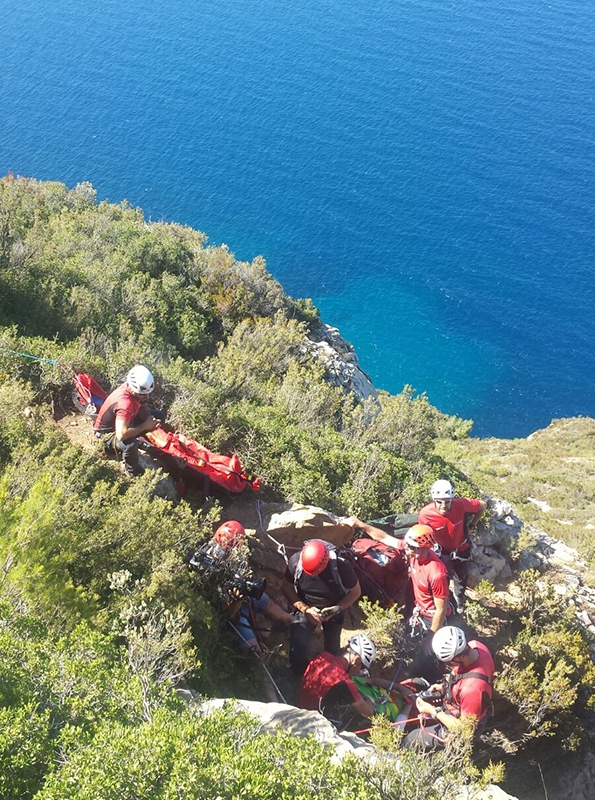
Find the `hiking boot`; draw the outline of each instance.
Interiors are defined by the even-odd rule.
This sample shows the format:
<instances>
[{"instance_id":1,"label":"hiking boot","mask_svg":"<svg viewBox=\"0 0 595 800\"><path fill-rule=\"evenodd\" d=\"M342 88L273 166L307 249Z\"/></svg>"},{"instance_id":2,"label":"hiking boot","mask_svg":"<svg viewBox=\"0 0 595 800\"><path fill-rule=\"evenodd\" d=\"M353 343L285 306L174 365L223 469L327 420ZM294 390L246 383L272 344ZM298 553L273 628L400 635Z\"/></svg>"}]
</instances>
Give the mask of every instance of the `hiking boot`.
<instances>
[{"instance_id":1,"label":"hiking boot","mask_svg":"<svg viewBox=\"0 0 595 800\"><path fill-rule=\"evenodd\" d=\"M121 468L123 472L127 477L132 478L137 477L143 474L144 470L137 464L133 465L123 460L121 463Z\"/></svg>"},{"instance_id":2,"label":"hiking boot","mask_svg":"<svg viewBox=\"0 0 595 800\"><path fill-rule=\"evenodd\" d=\"M464 594L460 596L455 598L456 607L456 611L459 615L463 615L465 610L466 602L466 598Z\"/></svg>"}]
</instances>

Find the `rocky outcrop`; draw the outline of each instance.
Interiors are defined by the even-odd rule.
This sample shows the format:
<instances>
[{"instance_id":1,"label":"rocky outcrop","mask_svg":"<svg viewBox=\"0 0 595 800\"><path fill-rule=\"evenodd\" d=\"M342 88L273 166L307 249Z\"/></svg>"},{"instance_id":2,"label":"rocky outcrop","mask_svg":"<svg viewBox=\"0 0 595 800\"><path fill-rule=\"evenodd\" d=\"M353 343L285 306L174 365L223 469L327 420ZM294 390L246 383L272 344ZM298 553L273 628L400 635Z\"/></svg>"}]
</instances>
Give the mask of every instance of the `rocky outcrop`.
<instances>
[{"instance_id":1,"label":"rocky outcrop","mask_svg":"<svg viewBox=\"0 0 595 800\"><path fill-rule=\"evenodd\" d=\"M586 564L577 551L558 540L528 525L525 530L534 543L522 552L519 561L519 570L530 568L539 569L554 587L557 593L567 598L570 605L574 607L576 619L593 641L592 649L595 649L595 590L585 583Z\"/></svg>"},{"instance_id":2,"label":"rocky outcrop","mask_svg":"<svg viewBox=\"0 0 595 800\"><path fill-rule=\"evenodd\" d=\"M357 399L364 400L371 398L377 398L377 393L370 379L363 371L359 365L358 359L352 347L341 335L338 329L324 324L313 334L315 341L309 340L309 344L313 353L324 364L329 382L346 390L354 393Z\"/></svg>"},{"instance_id":3,"label":"rocky outcrop","mask_svg":"<svg viewBox=\"0 0 595 800\"><path fill-rule=\"evenodd\" d=\"M482 524L473 536L472 559L469 570L469 585L474 588L482 579L493 583L497 580L512 577L512 571L508 556L510 549L511 542L516 539L523 523L515 516L509 502L497 499L491 499L489 506L489 518L487 522Z\"/></svg>"},{"instance_id":4,"label":"rocky outcrop","mask_svg":"<svg viewBox=\"0 0 595 800\"><path fill-rule=\"evenodd\" d=\"M353 755L373 762L378 756L375 747L353 733L347 732L338 733L334 726L319 713L277 703L263 703L254 701L215 699L199 705L200 712L207 714L214 709L219 709L232 702L261 721L260 733L274 733L279 726L293 735L302 738L311 736L319 742L333 748L335 752L334 760L339 762L348 755ZM473 786L463 786L457 800L517 800L494 784L480 790ZM394 756L395 768L398 768L399 758L397 752Z\"/></svg>"},{"instance_id":5,"label":"rocky outcrop","mask_svg":"<svg viewBox=\"0 0 595 800\"><path fill-rule=\"evenodd\" d=\"M511 550L518 550L519 538L522 532L523 545L515 565L516 572L532 569L538 570L553 587L557 593L568 598L568 602L575 607L577 620L595 642L595 590L585 583L586 564L577 551L561 541L530 525L525 525L515 514L512 507L506 500L490 498L491 517L488 525L480 529L474 537L473 562L470 568L470 585L475 586L482 578L493 582L498 579L513 577L509 554Z\"/></svg>"},{"instance_id":6,"label":"rocky outcrop","mask_svg":"<svg viewBox=\"0 0 595 800\"><path fill-rule=\"evenodd\" d=\"M280 703L264 703L255 701L215 699L208 701L200 706L202 712L207 713L214 708L221 708L231 701L261 721L261 732L274 733L279 726L293 735L302 738L311 736L317 741L335 749L335 760L340 761L349 754L370 758L375 752L375 748L353 733L348 732L338 733L336 729L326 718L316 711L309 711Z\"/></svg>"},{"instance_id":7,"label":"rocky outcrop","mask_svg":"<svg viewBox=\"0 0 595 800\"><path fill-rule=\"evenodd\" d=\"M226 518L239 520L247 530L252 554L252 563L257 569L270 570L282 576L285 569L284 553L288 558L300 549L307 539L321 538L338 546L346 545L353 536L353 529L345 520L317 507L288 503L283 504L237 501L227 509Z\"/></svg>"}]
</instances>

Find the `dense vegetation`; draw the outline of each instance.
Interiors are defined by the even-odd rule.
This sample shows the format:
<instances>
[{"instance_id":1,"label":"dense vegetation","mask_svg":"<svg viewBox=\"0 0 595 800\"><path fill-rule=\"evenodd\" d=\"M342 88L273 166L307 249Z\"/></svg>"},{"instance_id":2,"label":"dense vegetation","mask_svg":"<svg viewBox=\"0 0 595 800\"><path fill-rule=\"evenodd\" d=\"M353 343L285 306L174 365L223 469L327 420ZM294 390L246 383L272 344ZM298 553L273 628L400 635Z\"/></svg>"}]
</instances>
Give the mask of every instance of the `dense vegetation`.
<instances>
[{"instance_id":1,"label":"dense vegetation","mask_svg":"<svg viewBox=\"0 0 595 800\"><path fill-rule=\"evenodd\" d=\"M310 302L291 300L267 272L263 261L238 262L225 247L210 247L202 234L179 225L146 222L141 212L127 204L97 203L93 188L85 183L69 191L64 185L7 177L0 183L0 796L8 798L279 798L284 797L449 798L469 763L466 748L432 763L408 754L399 772L388 757L374 768L349 760L337 767L322 746L283 734L256 737L253 720L234 709L203 716L182 704L171 689L182 681L203 695L260 697L258 677L235 653L218 617L184 562L185 550L209 538L220 509L217 505L167 501L154 494L159 475L147 474L130 483L90 452L71 443L53 423L66 406L73 371L88 370L106 385L115 385L133 362L147 363L158 377L156 397L175 426L215 450L237 451L248 468L263 477L266 497L290 499L368 518L420 507L434 478L449 474L464 494L478 491L445 458L468 434L470 423L443 415L410 389L363 404L330 383L312 345L322 324ZM500 631L520 669L503 671L502 692L523 718L518 737L571 729L569 710L589 696L593 670L570 614L561 614L553 599L544 611L533 591L533 611ZM564 692L550 692L545 708L542 691L553 685ZM478 602L475 612L478 621L486 610Z\"/></svg>"},{"instance_id":2,"label":"dense vegetation","mask_svg":"<svg viewBox=\"0 0 595 800\"><path fill-rule=\"evenodd\" d=\"M106 385L115 385L133 362L147 363L157 375L158 396L176 427L216 450L235 451L262 477L273 492L290 499L323 505L331 510L373 516L415 504L444 466L430 454L437 435L464 436L470 425L439 413L422 397L407 390L397 397L383 396L380 404L360 405L324 380L324 368L308 345L320 324L317 312L308 301L293 301L269 275L261 258L250 263L238 262L225 247L208 247L204 235L176 224L146 223L141 212L126 204L96 203L94 189L85 183L69 191L63 184L4 179L0 184L0 366L4 379L30 387L31 401L51 402L68 383L71 370L85 368ZM59 365L31 361L9 353L12 349L59 360Z\"/></svg>"},{"instance_id":3,"label":"dense vegetation","mask_svg":"<svg viewBox=\"0 0 595 800\"><path fill-rule=\"evenodd\" d=\"M579 418L554 420L546 429L535 432L525 439L509 440L468 438L457 442L444 440L439 446L444 458L452 459L486 491L506 498L513 503L525 521L578 549L583 556L595 567L595 459L593 449L593 437L595 433L595 419Z\"/></svg>"}]
</instances>

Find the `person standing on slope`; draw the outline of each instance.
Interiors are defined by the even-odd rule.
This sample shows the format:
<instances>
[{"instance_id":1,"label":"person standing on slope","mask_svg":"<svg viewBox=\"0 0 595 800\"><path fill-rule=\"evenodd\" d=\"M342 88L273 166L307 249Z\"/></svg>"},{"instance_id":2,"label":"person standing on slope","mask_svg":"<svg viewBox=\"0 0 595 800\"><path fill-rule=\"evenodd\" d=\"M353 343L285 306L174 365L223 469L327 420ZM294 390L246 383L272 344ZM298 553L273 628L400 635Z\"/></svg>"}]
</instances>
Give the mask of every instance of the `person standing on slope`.
<instances>
[{"instance_id":1,"label":"person standing on slope","mask_svg":"<svg viewBox=\"0 0 595 800\"><path fill-rule=\"evenodd\" d=\"M301 551L290 558L283 581L283 591L288 601L298 613L290 631L290 663L294 672L302 675L308 663L308 645L317 625L322 624L325 651L335 655L339 653L341 633L344 620L344 611L359 599L361 590L357 577L349 561L330 543L320 539L314 539L305 543Z\"/></svg>"},{"instance_id":2,"label":"person standing on slope","mask_svg":"<svg viewBox=\"0 0 595 800\"><path fill-rule=\"evenodd\" d=\"M459 613L464 610L466 588L467 588L469 562L471 557L471 541L467 531L474 529L487 507L486 501L459 497L455 497L453 486L448 480L438 480L431 487L432 502L421 509L418 520L420 524L429 525L432 529L437 548L435 549L448 570L449 576L453 581L453 592Z\"/></svg>"}]
</instances>

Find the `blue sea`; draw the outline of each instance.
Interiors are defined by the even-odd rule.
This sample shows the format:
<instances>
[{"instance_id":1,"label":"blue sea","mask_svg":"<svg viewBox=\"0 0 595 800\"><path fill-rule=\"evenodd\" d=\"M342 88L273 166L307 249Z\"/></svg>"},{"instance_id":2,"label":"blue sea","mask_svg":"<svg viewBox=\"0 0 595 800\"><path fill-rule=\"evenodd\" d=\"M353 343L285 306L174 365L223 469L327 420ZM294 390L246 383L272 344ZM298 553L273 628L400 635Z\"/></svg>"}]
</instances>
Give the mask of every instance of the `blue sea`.
<instances>
[{"instance_id":1,"label":"blue sea","mask_svg":"<svg viewBox=\"0 0 595 800\"><path fill-rule=\"evenodd\" d=\"M91 180L101 197L141 205L150 219L178 221L202 229L214 243L225 242L243 260L263 253L270 270L293 296L312 296L325 318L355 345L362 365L377 386L398 393L406 383L425 393L442 410L474 419L477 436L524 436L558 416L595 415L595 5L585 0L251 0L102 0L0 0L0 171L76 183Z\"/></svg>"}]
</instances>

